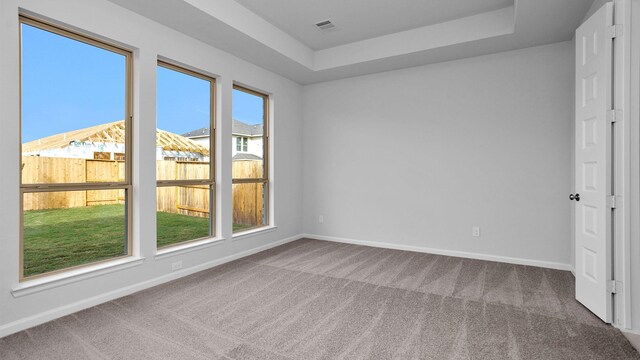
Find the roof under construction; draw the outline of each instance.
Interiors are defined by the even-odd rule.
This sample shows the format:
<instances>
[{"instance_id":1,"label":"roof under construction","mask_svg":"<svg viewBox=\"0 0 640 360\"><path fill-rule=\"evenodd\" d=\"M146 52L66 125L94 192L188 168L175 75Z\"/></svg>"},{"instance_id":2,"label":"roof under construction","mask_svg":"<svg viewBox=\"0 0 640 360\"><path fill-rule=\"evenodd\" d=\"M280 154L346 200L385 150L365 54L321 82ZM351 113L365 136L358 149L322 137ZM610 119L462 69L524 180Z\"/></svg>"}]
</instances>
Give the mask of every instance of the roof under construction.
<instances>
[{"instance_id":1,"label":"roof under construction","mask_svg":"<svg viewBox=\"0 0 640 360\"><path fill-rule=\"evenodd\" d=\"M125 143L125 124L123 120L95 126L54 135L26 143L21 146L24 153L29 153L58 148L64 148L75 142L108 143ZM209 149L200 144L180 135L162 130L157 129L156 140L157 146L168 151L177 151L184 152L199 153L205 156L209 154Z\"/></svg>"}]
</instances>

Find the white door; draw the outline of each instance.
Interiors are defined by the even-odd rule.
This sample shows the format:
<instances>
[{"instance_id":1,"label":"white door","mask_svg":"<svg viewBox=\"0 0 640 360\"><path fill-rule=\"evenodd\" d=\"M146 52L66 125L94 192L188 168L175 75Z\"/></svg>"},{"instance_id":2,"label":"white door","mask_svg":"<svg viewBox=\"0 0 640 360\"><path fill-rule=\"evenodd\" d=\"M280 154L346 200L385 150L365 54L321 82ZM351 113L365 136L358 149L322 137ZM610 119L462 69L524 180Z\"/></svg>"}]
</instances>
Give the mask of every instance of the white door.
<instances>
[{"instance_id":1,"label":"white door","mask_svg":"<svg viewBox=\"0 0 640 360\"><path fill-rule=\"evenodd\" d=\"M612 175L612 124L608 116L612 107L612 56L613 41L610 31L613 24L613 3L608 3L584 23L576 32L576 100L575 153L576 169L575 194L571 194L576 211L575 222L576 299L604 321L610 323L612 319L612 294L608 286L612 276L612 237L611 226L612 210L608 200L611 193Z\"/></svg>"}]
</instances>

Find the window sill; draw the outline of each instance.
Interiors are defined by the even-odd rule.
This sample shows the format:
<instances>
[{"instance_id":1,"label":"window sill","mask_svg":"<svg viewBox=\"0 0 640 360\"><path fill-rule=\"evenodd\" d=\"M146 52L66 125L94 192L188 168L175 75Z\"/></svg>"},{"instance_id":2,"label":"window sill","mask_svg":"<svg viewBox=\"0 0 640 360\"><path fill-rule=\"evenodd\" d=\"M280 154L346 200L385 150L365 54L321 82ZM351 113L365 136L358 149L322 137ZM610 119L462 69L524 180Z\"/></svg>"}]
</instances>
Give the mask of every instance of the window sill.
<instances>
[{"instance_id":1,"label":"window sill","mask_svg":"<svg viewBox=\"0 0 640 360\"><path fill-rule=\"evenodd\" d=\"M232 239L234 241L243 239L270 232L277 230L277 226L264 226L266 227L262 227L240 232L233 234Z\"/></svg>"},{"instance_id":2,"label":"window sill","mask_svg":"<svg viewBox=\"0 0 640 360\"><path fill-rule=\"evenodd\" d=\"M225 242L225 238L210 238L208 239L200 240L161 249L156 252L155 259L157 260L186 253L221 244Z\"/></svg>"},{"instance_id":3,"label":"window sill","mask_svg":"<svg viewBox=\"0 0 640 360\"><path fill-rule=\"evenodd\" d=\"M11 294L16 298L62 286L92 278L119 271L141 265L146 258L140 257L128 257L125 258L99 264L91 265L61 273L25 281L12 288Z\"/></svg>"}]
</instances>

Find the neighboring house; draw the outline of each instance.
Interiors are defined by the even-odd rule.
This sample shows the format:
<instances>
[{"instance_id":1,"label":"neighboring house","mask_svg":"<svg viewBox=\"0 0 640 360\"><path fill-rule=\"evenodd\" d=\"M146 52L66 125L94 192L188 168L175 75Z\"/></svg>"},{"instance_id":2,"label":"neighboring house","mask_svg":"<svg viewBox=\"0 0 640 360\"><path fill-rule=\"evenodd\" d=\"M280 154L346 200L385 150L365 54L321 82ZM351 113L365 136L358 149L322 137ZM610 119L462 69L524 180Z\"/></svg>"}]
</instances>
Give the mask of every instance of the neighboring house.
<instances>
[{"instance_id":1,"label":"neighboring house","mask_svg":"<svg viewBox=\"0 0 640 360\"><path fill-rule=\"evenodd\" d=\"M22 145L22 156L30 156L111 160L124 160L125 144L125 125L123 120L54 135L29 142ZM207 161L209 156L209 148L180 135L157 129L156 160L170 160Z\"/></svg>"},{"instance_id":2,"label":"neighboring house","mask_svg":"<svg viewBox=\"0 0 640 360\"><path fill-rule=\"evenodd\" d=\"M232 152L233 160L262 160L263 154L263 125L250 125L234 119L232 129ZM201 128L181 135L203 146L209 147L210 128Z\"/></svg>"}]
</instances>

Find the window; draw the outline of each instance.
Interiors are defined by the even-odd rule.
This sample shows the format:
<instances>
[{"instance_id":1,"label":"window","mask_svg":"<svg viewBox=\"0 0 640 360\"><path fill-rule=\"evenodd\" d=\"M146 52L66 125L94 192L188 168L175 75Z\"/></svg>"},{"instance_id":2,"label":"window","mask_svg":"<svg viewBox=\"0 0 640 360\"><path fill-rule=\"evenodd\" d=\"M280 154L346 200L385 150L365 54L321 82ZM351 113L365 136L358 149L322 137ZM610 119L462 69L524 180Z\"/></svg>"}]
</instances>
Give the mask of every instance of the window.
<instances>
[{"instance_id":1,"label":"window","mask_svg":"<svg viewBox=\"0 0 640 360\"><path fill-rule=\"evenodd\" d=\"M232 159L233 215L233 232L243 231L268 225L268 196L269 192L268 151L269 147L268 142L268 112L269 96L237 85L233 89L233 135L236 139L236 151L242 151L242 154L235 154Z\"/></svg>"},{"instance_id":2,"label":"window","mask_svg":"<svg viewBox=\"0 0 640 360\"><path fill-rule=\"evenodd\" d=\"M132 57L129 51L25 17L20 17L21 45L21 200L20 281L81 266L131 255L130 221L131 207L131 119Z\"/></svg>"},{"instance_id":3,"label":"window","mask_svg":"<svg viewBox=\"0 0 640 360\"><path fill-rule=\"evenodd\" d=\"M160 61L157 70L157 129L156 133L157 203L157 248L164 248L213 236L215 203L215 180L214 151L215 131L215 80L207 76ZM207 140L203 141L202 133L209 134Z\"/></svg>"},{"instance_id":4,"label":"window","mask_svg":"<svg viewBox=\"0 0 640 360\"><path fill-rule=\"evenodd\" d=\"M248 139L247 137L243 137L237 136L236 139L236 151L239 152L248 152Z\"/></svg>"}]
</instances>

